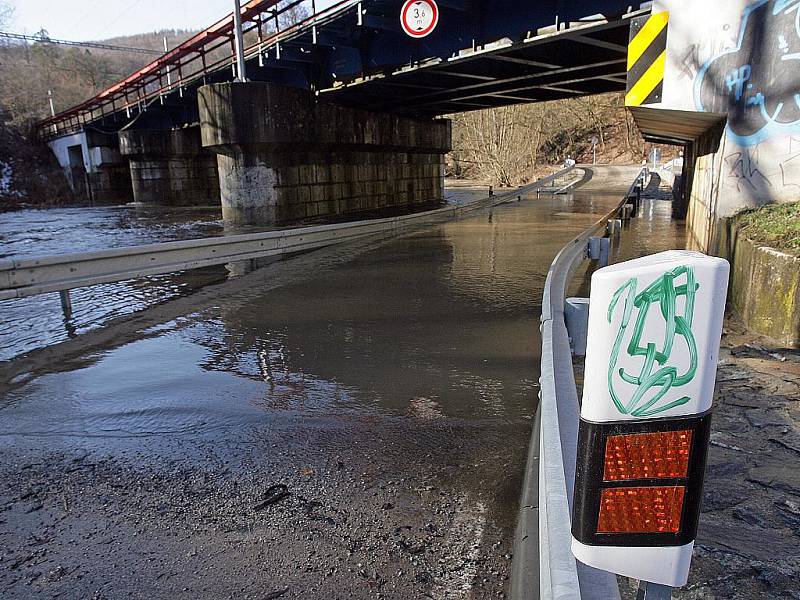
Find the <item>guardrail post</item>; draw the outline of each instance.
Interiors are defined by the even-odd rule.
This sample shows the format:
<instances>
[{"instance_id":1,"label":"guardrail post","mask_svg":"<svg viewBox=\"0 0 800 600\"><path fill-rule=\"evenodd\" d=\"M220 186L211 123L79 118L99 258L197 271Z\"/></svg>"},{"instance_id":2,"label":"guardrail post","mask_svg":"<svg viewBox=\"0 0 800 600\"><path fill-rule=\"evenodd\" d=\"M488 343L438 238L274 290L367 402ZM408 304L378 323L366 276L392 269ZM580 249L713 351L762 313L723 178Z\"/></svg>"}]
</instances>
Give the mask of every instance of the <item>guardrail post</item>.
<instances>
[{"instance_id":1,"label":"guardrail post","mask_svg":"<svg viewBox=\"0 0 800 600\"><path fill-rule=\"evenodd\" d=\"M573 297L565 299L564 311L565 321L570 341L570 347L573 355L578 356L585 356L586 352L586 344L588 327L589 305L589 298Z\"/></svg>"},{"instance_id":2,"label":"guardrail post","mask_svg":"<svg viewBox=\"0 0 800 600\"><path fill-rule=\"evenodd\" d=\"M598 260L600 257L600 238L595 236L589 238L587 245L587 257L592 260Z\"/></svg>"},{"instance_id":3,"label":"guardrail post","mask_svg":"<svg viewBox=\"0 0 800 600\"><path fill-rule=\"evenodd\" d=\"M672 587L655 583L641 581L637 591L636 600L670 600L672 596Z\"/></svg>"},{"instance_id":4,"label":"guardrail post","mask_svg":"<svg viewBox=\"0 0 800 600\"><path fill-rule=\"evenodd\" d=\"M613 241L617 241L619 237L621 229L621 220L617 219L608 219L607 222L607 227L606 229L608 237Z\"/></svg>"},{"instance_id":5,"label":"guardrail post","mask_svg":"<svg viewBox=\"0 0 800 600\"><path fill-rule=\"evenodd\" d=\"M606 237L602 237L604 238L599 238L600 242L599 255L598 261L600 267L604 267L609 264L610 246L610 238Z\"/></svg>"},{"instance_id":6,"label":"guardrail post","mask_svg":"<svg viewBox=\"0 0 800 600\"><path fill-rule=\"evenodd\" d=\"M68 320L72 318L72 305L69 290L61 290L59 293L60 297L61 305L65 320Z\"/></svg>"},{"instance_id":7,"label":"guardrail post","mask_svg":"<svg viewBox=\"0 0 800 600\"><path fill-rule=\"evenodd\" d=\"M627 197L627 203L631 208L631 217L635 217L637 214L637 194L633 194Z\"/></svg>"},{"instance_id":8,"label":"guardrail post","mask_svg":"<svg viewBox=\"0 0 800 600\"><path fill-rule=\"evenodd\" d=\"M606 237L590 237L587 244L587 257L592 260L597 260L602 268L607 265L609 260L610 246L610 239Z\"/></svg>"},{"instance_id":9,"label":"guardrail post","mask_svg":"<svg viewBox=\"0 0 800 600\"><path fill-rule=\"evenodd\" d=\"M626 203L622 208L622 221L626 221L630 220L633 210L633 205L629 203Z\"/></svg>"}]
</instances>

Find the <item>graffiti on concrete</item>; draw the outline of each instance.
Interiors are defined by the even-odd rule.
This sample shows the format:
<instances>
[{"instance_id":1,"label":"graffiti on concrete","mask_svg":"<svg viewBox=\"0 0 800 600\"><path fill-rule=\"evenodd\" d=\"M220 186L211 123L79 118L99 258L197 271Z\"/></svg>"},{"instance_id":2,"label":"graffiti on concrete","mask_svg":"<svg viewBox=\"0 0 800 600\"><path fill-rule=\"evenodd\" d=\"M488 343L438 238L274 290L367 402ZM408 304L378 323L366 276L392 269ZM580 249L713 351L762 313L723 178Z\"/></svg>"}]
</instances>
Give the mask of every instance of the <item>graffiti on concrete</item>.
<instances>
[{"instance_id":1,"label":"graffiti on concrete","mask_svg":"<svg viewBox=\"0 0 800 600\"><path fill-rule=\"evenodd\" d=\"M683 79L688 79L693 81L696 77L702 65L707 61L709 57L714 57L725 51L732 44L730 39L719 37L721 38L710 38L705 40L700 43L693 43L688 45L680 61L679 70L679 77ZM723 26L723 31L727 31L729 27L727 24Z\"/></svg>"},{"instance_id":2,"label":"graffiti on concrete","mask_svg":"<svg viewBox=\"0 0 800 600\"><path fill-rule=\"evenodd\" d=\"M759 158L758 145L751 150L743 150L732 152L724 157L724 162L727 169L726 179L734 185L739 192L748 188L752 190L771 188L772 183L768 177L763 173L759 167Z\"/></svg>"},{"instance_id":3,"label":"graffiti on concrete","mask_svg":"<svg viewBox=\"0 0 800 600\"><path fill-rule=\"evenodd\" d=\"M728 135L739 146L751 146L774 136L800 132L800 80L798 69L800 65L800 0L759 0L746 8L743 14L738 39L735 47L715 55L705 62L698 71L694 86L695 105L699 111L728 113Z\"/></svg>"},{"instance_id":4,"label":"graffiti on concrete","mask_svg":"<svg viewBox=\"0 0 800 600\"><path fill-rule=\"evenodd\" d=\"M620 414L644 417L659 414L689 402L690 397L669 392L690 382L694 377L698 366L696 342L691 328L696 293L699 288L692 267L681 266L665 273L637 294L638 279L630 278L614 293L608 308L607 319L610 324L617 309L621 305L622 317L608 364L608 387L613 402ZM658 305L660 318L650 309ZM684 372L679 374L679 364Z\"/></svg>"}]
</instances>

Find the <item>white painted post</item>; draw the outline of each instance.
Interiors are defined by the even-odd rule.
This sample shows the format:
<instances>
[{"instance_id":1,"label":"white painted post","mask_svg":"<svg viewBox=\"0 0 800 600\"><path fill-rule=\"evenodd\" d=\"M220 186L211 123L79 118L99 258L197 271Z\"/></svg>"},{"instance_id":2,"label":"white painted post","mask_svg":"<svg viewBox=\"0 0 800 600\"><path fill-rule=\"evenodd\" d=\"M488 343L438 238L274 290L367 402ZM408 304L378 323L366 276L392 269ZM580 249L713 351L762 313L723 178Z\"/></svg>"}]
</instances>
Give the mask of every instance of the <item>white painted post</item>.
<instances>
[{"instance_id":1,"label":"white painted post","mask_svg":"<svg viewBox=\"0 0 800 600\"><path fill-rule=\"evenodd\" d=\"M172 86L171 73L170 67L168 64L166 67L166 73L168 86L168 90L171 90ZM163 36L163 46L165 54L169 52L167 36Z\"/></svg>"},{"instance_id":2,"label":"white painted post","mask_svg":"<svg viewBox=\"0 0 800 600\"><path fill-rule=\"evenodd\" d=\"M686 583L694 544L710 426L710 417L727 291L729 264L722 259L688 251L669 251L601 268L592 275L584 381L580 420L572 531L572 552L579 561L592 567L659 585L649 587L654 599L663 586L680 586Z\"/></svg>"}]
</instances>

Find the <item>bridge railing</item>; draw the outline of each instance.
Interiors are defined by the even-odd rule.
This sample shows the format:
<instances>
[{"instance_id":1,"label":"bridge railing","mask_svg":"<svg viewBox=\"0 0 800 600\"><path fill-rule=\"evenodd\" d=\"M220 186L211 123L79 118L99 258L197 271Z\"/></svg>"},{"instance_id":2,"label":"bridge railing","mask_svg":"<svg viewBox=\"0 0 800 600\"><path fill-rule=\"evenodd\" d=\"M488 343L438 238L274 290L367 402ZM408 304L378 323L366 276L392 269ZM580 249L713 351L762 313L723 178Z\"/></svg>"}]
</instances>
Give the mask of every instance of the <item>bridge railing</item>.
<instances>
[{"instance_id":1,"label":"bridge railing","mask_svg":"<svg viewBox=\"0 0 800 600\"><path fill-rule=\"evenodd\" d=\"M80 104L38 123L37 127L40 137L46 139L80 131L85 125L125 111L127 116L145 110L148 104L175 90L180 96L188 86L198 83L210 74L232 66L235 62L233 12L225 18L171 50L119 82ZM278 0L251 0L242 7L242 30L247 44L245 55L251 58L271 48L279 46L281 42L303 30L315 27L328 20L331 16L358 4L358 0L343 0L296 22L282 23L281 17L307 2L307 0L292 0L280 6Z\"/></svg>"},{"instance_id":2,"label":"bridge railing","mask_svg":"<svg viewBox=\"0 0 800 600\"><path fill-rule=\"evenodd\" d=\"M62 304L67 313L69 305L68 289L121 281L245 260L284 255L321 248L370 235L385 234L445 221L491 205L497 205L517 199L520 195L549 184L553 179L567 173L568 168L528 185L503 194L492 195L457 206L448 206L432 210L393 217L297 228L260 233L188 240L34 258L0 261L0 300L26 297L38 294L57 291L62 292Z\"/></svg>"},{"instance_id":3,"label":"bridge railing","mask_svg":"<svg viewBox=\"0 0 800 600\"><path fill-rule=\"evenodd\" d=\"M562 248L549 268L544 290L540 330L542 343L540 387L540 400L528 455L516 535L511 584L511 600L558 599L611 600L620 598L615 575L578 563L571 553L571 513L577 451L577 439L580 409L573 369L569 335L566 327L564 306L568 286L579 266L589 258L589 242L591 237L604 234L610 219L615 218L634 191L635 186L644 180L646 169L642 169L618 206Z\"/></svg>"}]
</instances>

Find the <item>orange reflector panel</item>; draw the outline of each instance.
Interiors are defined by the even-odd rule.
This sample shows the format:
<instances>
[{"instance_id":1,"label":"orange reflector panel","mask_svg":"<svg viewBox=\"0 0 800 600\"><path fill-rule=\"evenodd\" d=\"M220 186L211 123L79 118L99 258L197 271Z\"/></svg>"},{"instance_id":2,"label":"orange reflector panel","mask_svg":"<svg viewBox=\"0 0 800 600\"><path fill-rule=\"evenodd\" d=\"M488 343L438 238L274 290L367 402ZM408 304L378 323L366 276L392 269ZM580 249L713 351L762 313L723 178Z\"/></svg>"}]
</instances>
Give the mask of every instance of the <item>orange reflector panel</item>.
<instances>
[{"instance_id":1,"label":"orange reflector panel","mask_svg":"<svg viewBox=\"0 0 800 600\"><path fill-rule=\"evenodd\" d=\"M597 529L597 533L675 533L679 532L685 489L682 485L677 487L643 487L603 489L600 504L600 509Z\"/></svg>"},{"instance_id":2,"label":"orange reflector panel","mask_svg":"<svg viewBox=\"0 0 800 600\"><path fill-rule=\"evenodd\" d=\"M687 476L692 437L692 430L672 431L609 436L606 442L603 481L618 481L636 479L663 478L681 478Z\"/></svg>"}]
</instances>

